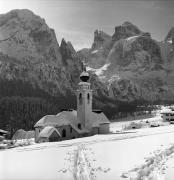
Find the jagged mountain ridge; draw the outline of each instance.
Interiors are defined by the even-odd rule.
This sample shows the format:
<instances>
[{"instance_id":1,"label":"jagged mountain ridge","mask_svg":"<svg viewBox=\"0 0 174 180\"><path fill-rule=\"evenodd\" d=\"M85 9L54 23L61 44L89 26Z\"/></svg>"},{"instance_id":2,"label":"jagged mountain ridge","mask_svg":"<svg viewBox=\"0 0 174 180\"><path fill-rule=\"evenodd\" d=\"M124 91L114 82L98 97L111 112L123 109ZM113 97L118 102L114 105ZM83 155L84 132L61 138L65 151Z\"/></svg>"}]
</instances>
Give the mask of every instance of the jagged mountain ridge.
<instances>
[{"instance_id":1,"label":"jagged mountain ridge","mask_svg":"<svg viewBox=\"0 0 174 180\"><path fill-rule=\"evenodd\" d=\"M45 22L46 21L30 11L25 9L23 10L13 10L6 14L0 16L0 97L8 96L39 97L46 99L51 99L51 101L56 101L59 110L62 108L76 108L76 91L80 73L84 70L83 64L79 58L71 43L63 39L59 46L53 29L49 28ZM91 75L91 83L93 84L94 92L94 107L102 108L104 110L108 107L116 108L117 106L112 98L108 94L107 86L101 83L96 75Z\"/></svg>"},{"instance_id":2,"label":"jagged mountain ridge","mask_svg":"<svg viewBox=\"0 0 174 180\"><path fill-rule=\"evenodd\" d=\"M94 65L93 61L91 61L93 56L93 46L89 49L84 51L84 50L79 51L78 53L81 58L85 57L85 63L89 71L95 73L103 83L107 85L109 92L110 96L114 98L119 100L128 102L138 100L144 100L150 102L174 101L174 64L173 57L174 47L172 43L169 39L171 40L173 36L171 30L163 42L159 42L155 40L151 37L150 33L146 33L141 30L136 26L129 22L125 22L120 26L116 26L114 34L112 35L112 39L107 41L107 45L103 43L103 45L99 49L95 49L95 64L98 64L98 66ZM94 42L96 45L95 38L95 32L94 35ZM105 61L100 60L104 57ZM104 52L108 52L104 55L103 57Z\"/></svg>"},{"instance_id":3,"label":"jagged mountain ridge","mask_svg":"<svg viewBox=\"0 0 174 180\"><path fill-rule=\"evenodd\" d=\"M6 39L0 42L0 96L25 96L48 98L49 97L56 100L59 105L58 107L76 108L76 100L75 96L78 82L79 82L79 76L83 69L82 60L91 68L91 80L94 96L94 108L102 108L109 116L117 112L119 105L124 104L130 105L128 109L138 103L156 101L165 101L172 100L173 96L173 91L168 86L168 82L164 82L161 78L166 75L166 70L167 66L164 61L171 62L172 52L168 53L168 49L163 51L167 60L161 56L161 48L166 49L165 42L159 47L159 43L152 39L150 33L145 33L129 22L124 23L122 28L115 28L115 32L112 36L107 34L102 31L95 31L94 36L94 42L91 49L85 49L78 52L75 51L72 44L63 39L59 47L54 31L46 25L45 20L34 14L28 10L14 10L6 14L0 16L0 39ZM169 63L168 68L168 73L171 74L171 67ZM9 86L14 90L6 91ZM171 83L173 78L169 78Z\"/></svg>"}]
</instances>

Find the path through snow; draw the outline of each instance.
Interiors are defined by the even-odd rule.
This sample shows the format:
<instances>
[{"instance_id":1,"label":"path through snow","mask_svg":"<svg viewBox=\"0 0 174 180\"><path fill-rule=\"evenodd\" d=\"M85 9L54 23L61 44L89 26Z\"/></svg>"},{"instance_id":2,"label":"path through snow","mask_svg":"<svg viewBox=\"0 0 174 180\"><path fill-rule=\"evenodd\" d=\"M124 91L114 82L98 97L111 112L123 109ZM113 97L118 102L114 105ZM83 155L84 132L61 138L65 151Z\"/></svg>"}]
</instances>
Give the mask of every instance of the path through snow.
<instances>
[{"instance_id":1,"label":"path through snow","mask_svg":"<svg viewBox=\"0 0 174 180\"><path fill-rule=\"evenodd\" d=\"M78 146L78 149L75 155L74 164L74 170L73 174L74 180L91 180L93 179L90 172L91 171L90 166L90 165L87 160L85 152L85 147L82 143L82 145Z\"/></svg>"},{"instance_id":2,"label":"path through snow","mask_svg":"<svg viewBox=\"0 0 174 180\"><path fill-rule=\"evenodd\" d=\"M174 144L164 150L159 150L155 151L153 156L146 159L145 163L138 167L133 169L126 173L123 173L122 176L123 178L127 178L131 180L165 180L165 171L167 167L165 165L167 160L169 160L169 158L172 158L174 154Z\"/></svg>"},{"instance_id":3,"label":"path through snow","mask_svg":"<svg viewBox=\"0 0 174 180\"><path fill-rule=\"evenodd\" d=\"M71 152L68 152L67 155L68 155L66 159L70 164L65 166L67 167L60 170L58 171L62 173L66 173L69 171L73 176L74 180L95 180L96 178L96 173L99 172L106 173L112 169L108 168L104 168L100 166L94 166L93 162L97 160L93 158L94 152L88 147L84 144L82 144L76 147L78 148Z\"/></svg>"}]
</instances>

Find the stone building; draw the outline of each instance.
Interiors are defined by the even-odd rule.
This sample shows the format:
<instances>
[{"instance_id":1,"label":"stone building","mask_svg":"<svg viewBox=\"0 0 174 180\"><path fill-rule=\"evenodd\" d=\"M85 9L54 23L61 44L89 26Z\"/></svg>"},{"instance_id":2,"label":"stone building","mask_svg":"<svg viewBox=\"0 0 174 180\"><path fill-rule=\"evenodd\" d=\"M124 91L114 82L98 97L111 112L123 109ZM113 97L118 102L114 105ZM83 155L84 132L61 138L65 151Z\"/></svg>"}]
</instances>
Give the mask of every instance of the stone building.
<instances>
[{"instance_id":1,"label":"stone building","mask_svg":"<svg viewBox=\"0 0 174 180\"><path fill-rule=\"evenodd\" d=\"M89 78L89 74L88 73L84 71L80 76L81 81L78 85L77 96L77 111L72 109L67 110L63 110L59 113L56 115L47 115L41 118L35 125L35 138L36 142L55 141L57 141L71 139L88 136L96 134L104 134L109 133L109 126L110 122L109 121L102 111L98 110L92 110L92 91L90 85L89 81L88 83Z\"/></svg>"}]
</instances>

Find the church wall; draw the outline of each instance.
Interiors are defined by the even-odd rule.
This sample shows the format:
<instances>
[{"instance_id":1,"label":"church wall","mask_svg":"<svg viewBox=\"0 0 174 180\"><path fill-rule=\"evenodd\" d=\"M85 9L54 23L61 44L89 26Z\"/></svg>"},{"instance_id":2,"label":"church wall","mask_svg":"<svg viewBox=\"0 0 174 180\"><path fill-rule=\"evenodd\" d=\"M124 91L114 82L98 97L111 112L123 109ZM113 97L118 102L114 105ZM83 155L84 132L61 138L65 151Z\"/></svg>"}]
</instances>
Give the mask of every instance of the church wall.
<instances>
[{"instance_id":1,"label":"church wall","mask_svg":"<svg viewBox=\"0 0 174 180\"><path fill-rule=\"evenodd\" d=\"M61 140L61 138L57 132L55 130L51 135L48 140L50 141L48 142L52 142L59 141Z\"/></svg>"},{"instance_id":2,"label":"church wall","mask_svg":"<svg viewBox=\"0 0 174 180\"><path fill-rule=\"evenodd\" d=\"M99 127L93 127L91 131L91 135L99 134Z\"/></svg>"},{"instance_id":3,"label":"church wall","mask_svg":"<svg viewBox=\"0 0 174 180\"><path fill-rule=\"evenodd\" d=\"M39 138L38 141L39 143L44 142L49 142L49 138L43 137L41 138Z\"/></svg>"},{"instance_id":4,"label":"church wall","mask_svg":"<svg viewBox=\"0 0 174 180\"><path fill-rule=\"evenodd\" d=\"M59 132L61 136L58 140L57 138L57 141L67 140L69 139L73 139L78 138L83 136L81 135L69 125L67 125L63 126L55 127ZM40 142L39 135L40 132L42 131L43 127L39 127L35 128L35 142L38 142L36 143ZM44 139L44 138L40 141L43 142L47 142L50 140L48 139Z\"/></svg>"},{"instance_id":5,"label":"church wall","mask_svg":"<svg viewBox=\"0 0 174 180\"><path fill-rule=\"evenodd\" d=\"M60 140L66 140L76 138L80 137L79 136L79 134L72 128L70 127L72 126L67 125L66 126L56 127L59 132L61 136ZM66 132L64 135L63 131ZM66 135L65 136L65 137L62 136Z\"/></svg>"},{"instance_id":6,"label":"church wall","mask_svg":"<svg viewBox=\"0 0 174 180\"><path fill-rule=\"evenodd\" d=\"M100 134L105 134L109 133L109 123L107 124L108 123L104 124L100 124L99 133Z\"/></svg>"},{"instance_id":7,"label":"church wall","mask_svg":"<svg viewBox=\"0 0 174 180\"><path fill-rule=\"evenodd\" d=\"M35 142L38 142L39 140L39 134L43 128L42 127L39 127L35 128Z\"/></svg>"}]
</instances>

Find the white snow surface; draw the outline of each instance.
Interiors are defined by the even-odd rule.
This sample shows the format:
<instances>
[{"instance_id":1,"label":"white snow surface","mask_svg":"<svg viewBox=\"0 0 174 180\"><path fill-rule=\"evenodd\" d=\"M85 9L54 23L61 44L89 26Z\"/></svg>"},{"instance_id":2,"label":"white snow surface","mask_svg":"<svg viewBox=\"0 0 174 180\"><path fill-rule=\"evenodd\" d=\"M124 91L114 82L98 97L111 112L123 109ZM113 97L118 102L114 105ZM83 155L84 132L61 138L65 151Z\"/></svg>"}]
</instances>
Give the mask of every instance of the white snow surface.
<instances>
[{"instance_id":1,"label":"white snow surface","mask_svg":"<svg viewBox=\"0 0 174 180\"><path fill-rule=\"evenodd\" d=\"M172 40L168 40L168 42L172 44Z\"/></svg>"},{"instance_id":2,"label":"white snow surface","mask_svg":"<svg viewBox=\"0 0 174 180\"><path fill-rule=\"evenodd\" d=\"M111 63L108 63L106 64L100 68L96 70L96 75L100 76L101 75L103 74L103 71L106 71L108 67L110 64Z\"/></svg>"},{"instance_id":3,"label":"white snow surface","mask_svg":"<svg viewBox=\"0 0 174 180\"><path fill-rule=\"evenodd\" d=\"M131 41L134 40L138 37L140 36L133 36L126 38L127 41Z\"/></svg>"},{"instance_id":4,"label":"white snow surface","mask_svg":"<svg viewBox=\"0 0 174 180\"><path fill-rule=\"evenodd\" d=\"M103 75L103 72L107 70L107 69L110 64L111 63L108 63L106 64L100 68L96 69L92 68L88 66L86 68L87 71L92 71L98 76L99 76Z\"/></svg>"},{"instance_id":5,"label":"white snow surface","mask_svg":"<svg viewBox=\"0 0 174 180\"><path fill-rule=\"evenodd\" d=\"M93 54L94 54L98 52L98 50L95 50L90 53Z\"/></svg>"},{"instance_id":6,"label":"white snow surface","mask_svg":"<svg viewBox=\"0 0 174 180\"><path fill-rule=\"evenodd\" d=\"M68 180L72 179L77 180L121 180L125 179L136 180L174 180L174 173L173 169L174 165L174 125L170 126L163 126L155 128L148 128L128 131L116 134L101 135L58 142L36 144L24 147L21 147L0 151L0 179L5 180L36 180L34 179L51 180L57 179L64 180Z\"/></svg>"}]
</instances>

